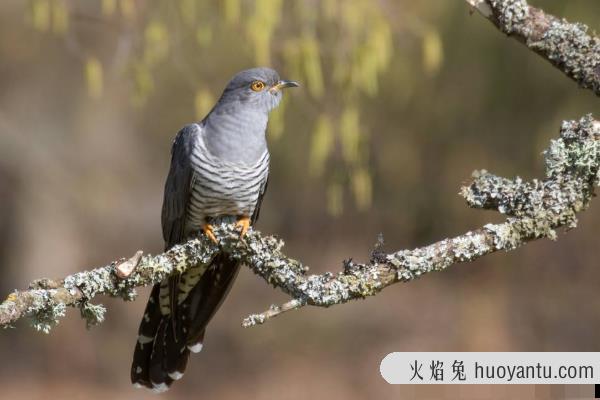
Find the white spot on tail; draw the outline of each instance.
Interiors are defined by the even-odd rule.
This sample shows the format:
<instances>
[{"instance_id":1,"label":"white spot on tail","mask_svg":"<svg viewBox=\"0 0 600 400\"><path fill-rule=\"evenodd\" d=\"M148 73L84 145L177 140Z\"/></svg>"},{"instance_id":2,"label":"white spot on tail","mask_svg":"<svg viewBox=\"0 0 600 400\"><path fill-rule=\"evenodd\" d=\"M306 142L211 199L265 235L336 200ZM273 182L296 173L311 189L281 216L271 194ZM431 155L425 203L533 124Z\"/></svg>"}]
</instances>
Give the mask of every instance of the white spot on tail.
<instances>
[{"instance_id":1,"label":"white spot on tail","mask_svg":"<svg viewBox=\"0 0 600 400\"><path fill-rule=\"evenodd\" d=\"M182 378L184 374L178 371L173 371L175 372L168 373L168 375L171 379L176 380L178 380Z\"/></svg>"},{"instance_id":2,"label":"white spot on tail","mask_svg":"<svg viewBox=\"0 0 600 400\"><path fill-rule=\"evenodd\" d=\"M139 366L138 366L135 371L138 375L140 373L142 372L142 368Z\"/></svg>"},{"instance_id":3,"label":"white spot on tail","mask_svg":"<svg viewBox=\"0 0 600 400\"><path fill-rule=\"evenodd\" d=\"M199 342L191 346L189 344L187 347L191 352L195 353L199 353L202 349L203 348L203 344Z\"/></svg>"},{"instance_id":4,"label":"white spot on tail","mask_svg":"<svg viewBox=\"0 0 600 400\"><path fill-rule=\"evenodd\" d=\"M169 388L165 383L155 384L157 383L152 382L152 387L153 385L152 391L156 393L161 393L166 392Z\"/></svg>"},{"instance_id":5,"label":"white spot on tail","mask_svg":"<svg viewBox=\"0 0 600 400\"><path fill-rule=\"evenodd\" d=\"M139 335L138 338L138 342L141 350L142 349L143 349L144 344L151 343L153 342L154 338L143 335Z\"/></svg>"}]
</instances>

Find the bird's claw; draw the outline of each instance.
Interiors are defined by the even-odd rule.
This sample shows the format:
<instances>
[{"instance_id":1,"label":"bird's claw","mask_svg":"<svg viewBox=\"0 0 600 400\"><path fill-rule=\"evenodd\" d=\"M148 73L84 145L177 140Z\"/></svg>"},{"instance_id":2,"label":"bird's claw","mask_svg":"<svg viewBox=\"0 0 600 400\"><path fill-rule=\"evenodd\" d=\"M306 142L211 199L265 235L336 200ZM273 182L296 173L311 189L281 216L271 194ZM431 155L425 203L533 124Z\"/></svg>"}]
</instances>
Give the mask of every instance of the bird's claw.
<instances>
[{"instance_id":1,"label":"bird's claw","mask_svg":"<svg viewBox=\"0 0 600 400\"><path fill-rule=\"evenodd\" d=\"M216 244L218 244L218 240L216 238L214 234L214 230L213 226L207 223L202 226L202 230L205 235L213 242Z\"/></svg>"},{"instance_id":2,"label":"bird's claw","mask_svg":"<svg viewBox=\"0 0 600 400\"><path fill-rule=\"evenodd\" d=\"M250 226L250 218L245 216L240 218L239 218L235 225L236 229L240 229L240 239L244 237L248 230Z\"/></svg>"}]
</instances>

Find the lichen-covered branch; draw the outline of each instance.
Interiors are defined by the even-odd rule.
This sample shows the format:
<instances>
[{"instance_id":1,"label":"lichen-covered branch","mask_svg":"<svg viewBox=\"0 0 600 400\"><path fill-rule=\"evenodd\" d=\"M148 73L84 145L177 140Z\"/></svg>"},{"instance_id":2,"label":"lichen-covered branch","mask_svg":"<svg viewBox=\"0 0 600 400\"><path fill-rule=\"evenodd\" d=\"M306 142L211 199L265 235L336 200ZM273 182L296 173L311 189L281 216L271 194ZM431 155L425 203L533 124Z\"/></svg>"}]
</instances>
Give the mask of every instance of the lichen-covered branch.
<instances>
[{"instance_id":1,"label":"lichen-covered branch","mask_svg":"<svg viewBox=\"0 0 600 400\"><path fill-rule=\"evenodd\" d=\"M290 285L292 290L286 290L296 301L292 304L286 304L280 308L273 306L266 312L249 316L244 322L244 327L258 324L289 309L295 309L307 304L325 307L372 295L395 282L407 282L429 272L442 270L456 263L472 261L484 255L500 250L512 250L532 240L546 237L556 239L555 229L562 227L573 228L577 222L576 214L588 206L600 181L600 123L588 115L579 121L563 122L560 139L553 141L545 153L546 167L546 179L524 182L518 177L512 180L495 176L484 171L475 173L474 180L469 186L462 188L461 193L471 207L493 209L509 216L506 222L501 224L489 224L480 229L413 250L402 250L387 255L378 248L369 264L346 263L343 271L336 274L327 273L322 275L296 276L286 272L275 282ZM260 269L252 268L264 278L265 272Z\"/></svg>"},{"instance_id":2,"label":"lichen-covered branch","mask_svg":"<svg viewBox=\"0 0 600 400\"><path fill-rule=\"evenodd\" d=\"M578 121L563 122L559 139L553 141L545 153L546 179L526 182L519 178L508 179L495 176L485 171L476 172L472 183L460 191L470 207L496 210L508 217L505 223L487 225L459 236L416 249L385 254L379 245L368 263L345 262L341 272L309 275L306 267L282 253L283 241L271 236L263 236L252 229L242 241L228 218L214 226L219 246L204 237L197 237L156 256L137 254L127 260L119 260L100 268L71 275L60 281L45 279L34 281L28 289L12 292L0 306L0 327L9 327L22 317L31 317L32 324L36 329L46 332L64 315L67 307L77 307L88 326L102 322L105 311L104 306L91 304L90 300L101 294L131 300L135 297L135 288L159 282L168 276L199 264L208 265L218 252L225 252L247 265L270 284L291 296L291 300L280 306L271 306L267 311L246 317L243 326L253 326L285 312L309 305L326 307L374 295L391 284L410 281L432 271L442 270L456 263L471 261L498 250L512 250L532 240L545 237L555 239L557 227L574 228L577 223L577 213L587 208L600 181L600 123L588 115ZM600 40L587 34L588 28L581 24L568 23L531 6L524 0L465 0L505 33L516 38L545 58L584 88L590 89L600 96Z\"/></svg>"},{"instance_id":3,"label":"lichen-covered branch","mask_svg":"<svg viewBox=\"0 0 600 400\"><path fill-rule=\"evenodd\" d=\"M582 87L593 91L600 96L600 38L588 34L589 29L586 25L579 23L570 23L563 19L558 18L528 4L526 0L466 0L471 6L488 19L500 30L510 36L515 38L550 62Z\"/></svg>"},{"instance_id":4,"label":"lichen-covered branch","mask_svg":"<svg viewBox=\"0 0 600 400\"><path fill-rule=\"evenodd\" d=\"M183 271L190 266L199 263L208 263L220 249L206 238L196 238L157 256L141 256L141 252L137 252L131 259L115 261L106 266L70 275L60 281L45 279L36 280L30 284L28 289L12 292L0 306L0 327L9 327L20 318L31 317L33 326L37 329L46 332L64 315L67 306L79 308L89 327L102 322L105 310L101 305L93 305L89 301L100 294L132 300L136 297L135 288L159 282L166 277L174 273Z\"/></svg>"},{"instance_id":5,"label":"lichen-covered branch","mask_svg":"<svg viewBox=\"0 0 600 400\"><path fill-rule=\"evenodd\" d=\"M208 264L219 251L224 251L245 264L270 284L291 296L291 300L281 306L272 306L267 311L246 317L243 326L257 325L284 312L308 305L327 307L374 295L386 287L398 282L408 282L429 272L442 270L454 264L474 260L484 255L501 250L512 250L532 240L547 237L555 240L557 227L574 228L577 222L576 214L588 206L600 181L600 123L588 115L577 121L563 122L560 138L552 141L545 153L546 167L546 179L526 182L519 178L511 179L501 178L483 171L477 172L472 183L460 191L470 207L494 209L508 216L507 222L499 224L489 224L479 229L417 249L384 253L380 244L373 253L369 263L345 262L340 272L308 275L308 267L282 253L283 241L271 236L262 236L259 232L250 230L242 241L230 220L224 220L215 226L215 233L220 243L216 245L204 237L195 238L158 256L142 256L139 252L129 260L120 260L100 268L71 275L61 281L40 280L31 284L29 289L12 293L0 306L0 326L9 326L22 317L29 316L37 329L47 332L65 312L67 306L78 307L89 326L103 321L104 307L90 303L91 298L102 294L131 300L136 295L133 288L159 282L169 275L198 264Z\"/></svg>"}]
</instances>

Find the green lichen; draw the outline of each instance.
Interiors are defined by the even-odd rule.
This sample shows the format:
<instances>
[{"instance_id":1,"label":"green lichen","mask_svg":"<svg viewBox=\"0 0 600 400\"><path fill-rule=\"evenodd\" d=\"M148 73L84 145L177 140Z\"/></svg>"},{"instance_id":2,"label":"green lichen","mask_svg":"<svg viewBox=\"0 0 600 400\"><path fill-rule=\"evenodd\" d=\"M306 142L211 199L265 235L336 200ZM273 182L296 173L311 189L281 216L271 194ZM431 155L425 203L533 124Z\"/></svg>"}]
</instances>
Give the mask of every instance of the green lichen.
<instances>
[{"instance_id":1,"label":"green lichen","mask_svg":"<svg viewBox=\"0 0 600 400\"><path fill-rule=\"evenodd\" d=\"M86 323L86 327L89 329L94 326L98 325L103 322L105 318L106 308L101 304L92 304L86 301L81 304L80 309L81 316L85 319Z\"/></svg>"},{"instance_id":2,"label":"green lichen","mask_svg":"<svg viewBox=\"0 0 600 400\"><path fill-rule=\"evenodd\" d=\"M598 138L600 130L590 114L577 121L567 121L562 124L560 138L552 141L549 148L545 151L546 179L542 181L536 180L525 182L518 177L512 180L497 177L484 171L475 174L475 179L470 186L462 188L461 193L471 207L480 208L495 209L511 217L508 224L487 229L493 236L494 243L497 248L512 249L524 240L543 237L556 239L555 229L559 227L574 228L577 224L576 213L586 208L594 194L594 189L598 184L598 174L600 163L600 142Z\"/></svg>"},{"instance_id":3,"label":"green lichen","mask_svg":"<svg viewBox=\"0 0 600 400\"><path fill-rule=\"evenodd\" d=\"M31 326L36 330L43 333L48 334L52 328L56 326L59 322L59 319L65 316L66 312L66 305L62 303L54 303L46 299L45 305L34 313L30 321Z\"/></svg>"}]
</instances>

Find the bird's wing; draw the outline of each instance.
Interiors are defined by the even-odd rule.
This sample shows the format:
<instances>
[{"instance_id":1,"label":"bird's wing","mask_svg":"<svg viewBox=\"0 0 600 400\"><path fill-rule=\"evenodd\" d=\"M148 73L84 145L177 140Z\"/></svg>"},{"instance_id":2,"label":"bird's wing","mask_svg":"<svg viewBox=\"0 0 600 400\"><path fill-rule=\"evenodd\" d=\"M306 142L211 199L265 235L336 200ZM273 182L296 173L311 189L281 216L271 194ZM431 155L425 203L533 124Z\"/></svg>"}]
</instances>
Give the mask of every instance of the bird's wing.
<instances>
[{"instance_id":1,"label":"bird's wing","mask_svg":"<svg viewBox=\"0 0 600 400\"><path fill-rule=\"evenodd\" d=\"M200 126L196 124L190 124L181 129L178 133L173 144L170 170L165 185L163 204L161 217L163 236L167 249L184 240L187 209L194 177L191 161L191 152L200 132Z\"/></svg>"},{"instance_id":2,"label":"bird's wing","mask_svg":"<svg viewBox=\"0 0 600 400\"><path fill-rule=\"evenodd\" d=\"M257 203L252 216L251 217L251 224L254 225L257 221L259 217L261 205L268 186L268 174L264 181L261 185L259 192L259 197L258 195Z\"/></svg>"},{"instance_id":3,"label":"bird's wing","mask_svg":"<svg viewBox=\"0 0 600 400\"><path fill-rule=\"evenodd\" d=\"M167 249L185 240L185 228L188 206L194 181L194 175L191 163L191 154L201 129L198 124L190 124L182 128L177 134L173 144L170 170L165 185L163 205L161 216L163 235ZM176 321L178 289L181 277L178 273L168 277L169 307L173 316L173 330L176 330L175 321Z\"/></svg>"}]
</instances>

